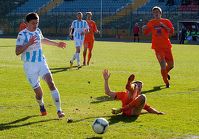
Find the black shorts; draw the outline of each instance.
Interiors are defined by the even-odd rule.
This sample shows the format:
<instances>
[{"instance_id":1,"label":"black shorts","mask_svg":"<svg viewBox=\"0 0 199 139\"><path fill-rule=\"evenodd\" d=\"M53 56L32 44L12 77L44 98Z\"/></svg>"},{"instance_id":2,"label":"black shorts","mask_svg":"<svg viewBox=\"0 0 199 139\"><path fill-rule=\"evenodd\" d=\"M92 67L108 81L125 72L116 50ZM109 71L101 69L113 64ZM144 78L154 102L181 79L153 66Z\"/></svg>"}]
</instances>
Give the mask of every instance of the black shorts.
<instances>
[{"instance_id":1,"label":"black shorts","mask_svg":"<svg viewBox=\"0 0 199 139\"><path fill-rule=\"evenodd\" d=\"M139 34L134 34L134 37L137 36L139 37Z\"/></svg>"}]
</instances>

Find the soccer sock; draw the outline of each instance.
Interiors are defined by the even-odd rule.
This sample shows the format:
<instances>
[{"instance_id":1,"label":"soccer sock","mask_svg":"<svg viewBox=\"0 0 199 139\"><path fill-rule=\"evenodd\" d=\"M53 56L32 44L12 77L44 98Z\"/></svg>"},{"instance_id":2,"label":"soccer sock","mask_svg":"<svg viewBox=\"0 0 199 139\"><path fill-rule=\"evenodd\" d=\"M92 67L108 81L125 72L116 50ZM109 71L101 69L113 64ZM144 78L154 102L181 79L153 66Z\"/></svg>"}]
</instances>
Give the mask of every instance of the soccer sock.
<instances>
[{"instance_id":1,"label":"soccer sock","mask_svg":"<svg viewBox=\"0 0 199 139\"><path fill-rule=\"evenodd\" d=\"M76 53L75 53L72 58L71 61L73 62L76 58Z\"/></svg>"},{"instance_id":2,"label":"soccer sock","mask_svg":"<svg viewBox=\"0 0 199 139\"><path fill-rule=\"evenodd\" d=\"M52 91L51 90L51 94L54 101L55 106L56 104L57 111L62 111L61 108L61 102L59 93L57 89L56 89Z\"/></svg>"},{"instance_id":3,"label":"soccer sock","mask_svg":"<svg viewBox=\"0 0 199 139\"><path fill-rule=\"evenodd\" d=\"M80 57L79 54L81 53L76 53L77 64L80 65Z\"/></svg>"},{"instance_id":4,"label":"soccer sock","mask_svg":"<svg viewBox=\"0 0 199 139\"><path fill-rule=\"evenodd\" d=\"M89 63L91 58L92 54L91 50L89 50L88 55L88 59L87 63Z\"/></svg>"},{"instance_id":5,"label":"soccer sock","mask_svg":"<svg viewBox=\"0 0 199 139\"><path fill-rule=\"evenodd\" d=\"M39 100L40 99L36 99L36 100L40 106L44 106L44 104L43 97Z\"/></svg>"},{"instance_id":6,"label":"soccer sock","mask_svg":"<svg viewBox=\"0 0 199 139\"><path fill-rule=\"evenodd\" d=\"M166 70L168 74L171 69L167 64L166 69Z\"/></svg>"},{"instance_id":7,"label":"soccer sock","mask_svg":"<svg viewBox=\"0 0 199 139\"><path fill-rule=\"evenodd\" d=\"M83 62L85 65L86 59L86 52L83 52Z\"/></svg>"},{"instance_id":8,"label":"soccer sock","mask_svg":"<svg viewBox=\"0 0 199 139\"><path fill-rule=\"evenodd\" d=\"M165 69L161 69L161 72L163 80L165 84L169 84L169 82L167 78L167 70Z\"/></svg>"}]
</instances>

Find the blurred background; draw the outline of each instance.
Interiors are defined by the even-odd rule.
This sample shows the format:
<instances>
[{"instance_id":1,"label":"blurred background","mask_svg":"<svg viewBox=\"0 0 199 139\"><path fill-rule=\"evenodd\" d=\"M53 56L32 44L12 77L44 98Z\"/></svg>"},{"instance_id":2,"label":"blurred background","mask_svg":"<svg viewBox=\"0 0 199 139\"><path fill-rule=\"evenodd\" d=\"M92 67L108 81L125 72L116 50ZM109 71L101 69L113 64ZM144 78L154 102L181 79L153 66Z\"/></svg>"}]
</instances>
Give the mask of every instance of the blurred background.
<instances>
[{"instance_id":1,"label":"blurred background","mask_svg":"<svg viewBox=\"0 0 199 139\"><path fill-rule=\"evenodd\" d=\"M135 24L137 23L140 30L140 40L144 40L148 38L142 35L141 27L149 21L152 17L151 11L152 7L156 6L160 6L163 11L162 18L167 18L171 20L175 28L175 33L171 38L175 40L179 40L183 33L185 34L187 39L194 41L199 42L199 0L0 0L0 37L16 37L19 31L19 26L21 22L25 19L25 15L30 12L37 12L40 17L40 22L39 26L45 36L63 37L68 39L69 29L72 21L76 19L76 12L81 11L84 15L85 20L85 12L91 11L93 15L92 19L97 23L98 28L101 32L101 34L96 36L97 39L107 39L107 38L128 40L131 41L133 36L133 29Z\"/></svg>"}]
</instances>

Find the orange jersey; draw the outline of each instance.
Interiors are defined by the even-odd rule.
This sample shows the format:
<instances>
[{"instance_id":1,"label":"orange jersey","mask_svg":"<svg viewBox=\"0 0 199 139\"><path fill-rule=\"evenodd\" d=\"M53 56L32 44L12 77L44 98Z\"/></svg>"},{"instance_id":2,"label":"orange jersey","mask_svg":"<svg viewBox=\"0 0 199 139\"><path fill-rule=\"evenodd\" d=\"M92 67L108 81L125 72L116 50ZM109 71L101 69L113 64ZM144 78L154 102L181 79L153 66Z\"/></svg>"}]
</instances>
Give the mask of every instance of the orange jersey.
<instances>
[{"instance_id":1,"label":"orange jersey","mask_svg":"<svg viewBox=\"0 0 199 139\"><path fill-rule=\"evenodd\" d=\"M144 32L144 34L147 34L151 32L152 34L152 49L158 49L171 48L172 46L170 41L169 38L169 32L160 24L161 22L169 28L170 28L171 32L170 33L174 33L174 29L172 24L170 20L162 18L160 19L154 19L150 20L147 24L147 28Z\"/></svg>"},{"instance_id":2,"label":"orange jersey","mask_svg":"<svg viewBox=\"0 0 199 139\"><path fill-rule=\"evenodd\" d=\"M19 32L27 27L26 26L26 25L23 21L21 24L20 22L19 31Z\"/></svg>"},{"instance_id":3,"label":"orange jersey","mask_svg":"<svg viewBox=\"0 0 199 139\"><path fill-rule=\"evenodd\" d=\"M126 92L116 92L116 99L117 99L121 100L122 104L122 107L124 107L130 103L130 102L134 100L131 98L129 100L128 93ZM130 109L124 110L122 111L124 115L129 116L131 116L132 111L131 107ZM150 106L146 104L145 105L143 109L147 110Z\"/></svg>"},{"instance_id":4,"label":"orange jersey","mask_svg":"<svg viewBox=\"0 0 199 139\"><path fill-rule=\"evenodd\" d=\"M96 23L92 20L86 20L89 27L89 31L86 35L85 33L85 37L84 41L87 42L94 41L94 33L97 32L97 28Z\"/></svg>"}]
</instances>

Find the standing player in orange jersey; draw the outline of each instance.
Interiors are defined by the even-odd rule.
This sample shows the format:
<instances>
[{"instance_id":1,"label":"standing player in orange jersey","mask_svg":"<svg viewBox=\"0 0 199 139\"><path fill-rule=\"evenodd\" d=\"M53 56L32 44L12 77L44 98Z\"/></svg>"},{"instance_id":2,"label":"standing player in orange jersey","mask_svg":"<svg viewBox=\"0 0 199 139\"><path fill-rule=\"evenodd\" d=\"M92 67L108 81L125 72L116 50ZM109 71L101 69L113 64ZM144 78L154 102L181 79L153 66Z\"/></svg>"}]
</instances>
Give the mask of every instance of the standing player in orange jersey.
<instances>
[{"instance_id":1,"label":"standing player in orange jersey","mask_svg":"<svg viewBox=\"0 0 199 139\"><path fill-rule=\"evenodd\" d=\"M83 58L84 58L83 63L83 65L87 65L85 64L89 65L90 60L92 55L92 51L94 43L94 38L95 40L94 33L99 33L99 32L97 28L96 23L91 19L92 17L92 13L90 12L86 12L87 18L86 20L89 27L89 31L86 35L85 33L84 45ZM87 64L86 62L87 49L88 47L88 55Z\"/></svg>"},{"instance_id":2,"label":"standing player in orange jersey","mask_svg":"<svg viewBox=\"0 0 199 139\"><path fill-rule=\"evenodd\" d=\"M141 94L141 91L143 83L140 81L134 81L135 76L134 74L130 75L127 81L126 87L126 91L120 92L114 92L110 90L108 80L109 82L110 75L111 75L107 69L106 68L103 72L104 82L105 93L112 98L117 100L121 100L122 104L122 107L120 108L112 108L112 114L117 114L121 113L125 116L139 116L141 113L142 109L144 109L150 113L158 114L165 114L162 112L158 111L147 104L146 103L146 96L143 94Z\"/></svg>"},{"instance_id":3,"label":"standing player in orange jersey","mask_svg":"<svg viewBox=\"0 0 199 139\"><path fill-rule=\"evenodd\" d=\"M19 26L19 32L25 29L27 26L24 19L23 19Z\"/></svg>"},{"instance_id":4,"label":"standing player in orange jersey","mask_svg":"<svg viewBox=\"0 0 199 139\"><path fill-rule=\"evenodd\" d=\"M174 63L173 56L171 50L172 46L168 36L174 33L174 28L170 20L169 19L161 18L162 12L161 8L156 6L152 8L152 13L154 17L155 18L151 20L147 23L148 24L143 26L143 30L144 34L147 34L152 33L152 49L154 49L155 53L161 68L161 74L164 82L166 86L166 88L169 88L170 86L169 82L170 78L169 71L174 67Z\"/></svg>"}]
</instances>

